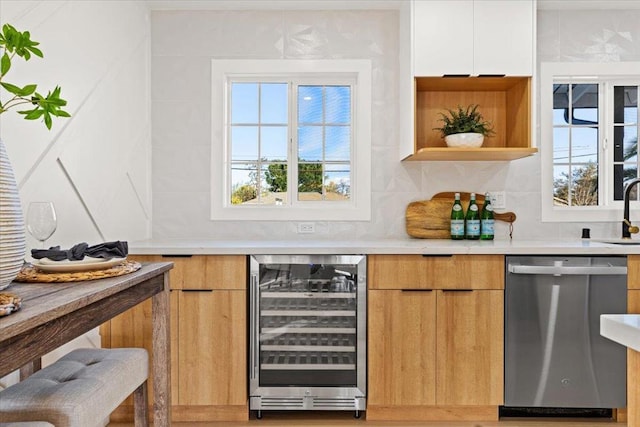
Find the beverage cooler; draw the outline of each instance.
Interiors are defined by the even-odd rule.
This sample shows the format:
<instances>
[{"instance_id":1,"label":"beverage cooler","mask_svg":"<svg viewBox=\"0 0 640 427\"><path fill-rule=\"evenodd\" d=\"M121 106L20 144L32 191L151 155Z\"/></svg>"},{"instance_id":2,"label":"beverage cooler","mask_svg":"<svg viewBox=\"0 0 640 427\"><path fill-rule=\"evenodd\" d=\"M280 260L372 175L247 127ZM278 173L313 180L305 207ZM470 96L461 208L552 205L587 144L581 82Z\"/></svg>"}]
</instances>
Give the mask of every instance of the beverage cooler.
<instances>
[{"instance_id":1,"label":"beverage cooler","mask_svg":"<svg viewBox=\"0 0 640 427\"><path fill-rule=\"evenodd\" d=\"M352 410L357 418L366 406L366 257L362 255L256 255L250 257L250 285L249 406L261 419L263 410Z\"/></svg>"}]
</instances>

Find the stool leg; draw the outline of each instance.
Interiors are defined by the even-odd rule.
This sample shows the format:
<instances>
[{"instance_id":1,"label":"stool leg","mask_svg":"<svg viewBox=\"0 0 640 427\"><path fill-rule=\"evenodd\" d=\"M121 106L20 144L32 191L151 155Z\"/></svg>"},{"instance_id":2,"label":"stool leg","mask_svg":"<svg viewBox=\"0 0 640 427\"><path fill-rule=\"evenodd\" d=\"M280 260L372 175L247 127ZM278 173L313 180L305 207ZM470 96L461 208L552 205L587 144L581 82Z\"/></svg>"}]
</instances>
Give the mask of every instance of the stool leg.
<instances>
[{"instance_id":1,"label":"stool leg","mask_svg":"<svg viewBox=\"0 0 640 427\"><path fill-rule=\"evenodd\" d=\"M147 381L145 381L135 390L133 395L134 403L134 427L148 427L149 425L148 403L147 392Z\"/></svg>"}]
</instances>

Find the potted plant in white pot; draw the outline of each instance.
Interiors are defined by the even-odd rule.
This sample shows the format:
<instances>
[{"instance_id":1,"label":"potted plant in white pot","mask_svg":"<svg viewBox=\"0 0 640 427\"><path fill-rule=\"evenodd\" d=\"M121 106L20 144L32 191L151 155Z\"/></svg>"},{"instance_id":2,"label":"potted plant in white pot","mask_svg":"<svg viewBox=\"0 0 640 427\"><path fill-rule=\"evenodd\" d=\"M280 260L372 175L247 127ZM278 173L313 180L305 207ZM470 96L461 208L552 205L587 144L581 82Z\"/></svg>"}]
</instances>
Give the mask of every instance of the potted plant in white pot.
<instances>
[{"instance_id":1,"label":"potted plant in white pot","mask_svg":"<svg viewBox=\"0 0 640 427\"><path fill-rule=\"evenodd\" d=\"M13 59L17 56L27 61L33 56L44 57L38 46L39 42L31 40L29 31L20 32L8 24L4 24L0 33L0 85L7 93L6 99L0 96L0 116L13 108L27 120L42 120L47 128L51 130L52 122L52 117L71 117L63 108L67 102L59 96L61 90L58 86L44 96L37 92L37 84L28 84L21 86L6 82L5 78L11 67ZM14 174L2 140L0 140L0 290L6 288L16 276L22 267L26 250L25 230L22 209Z\"/></svg>"},{"instance_id":2,"label":"potted plant in white pot","mask_svg":"<svg viewBox=\"0 0 640 427\"><path fill-rule=\"evenodd\" d=\"M472 104L464 108L458 105L457 110L446 109L448 114L440 113L441 119L443 126L433 130L439 130L448 147L460 147L473 148L482 146L485 136L490 136L494 134L493 128L491 123L483 118L482 114L478 111L479 105Z\"/></svg>"}]
</instances>

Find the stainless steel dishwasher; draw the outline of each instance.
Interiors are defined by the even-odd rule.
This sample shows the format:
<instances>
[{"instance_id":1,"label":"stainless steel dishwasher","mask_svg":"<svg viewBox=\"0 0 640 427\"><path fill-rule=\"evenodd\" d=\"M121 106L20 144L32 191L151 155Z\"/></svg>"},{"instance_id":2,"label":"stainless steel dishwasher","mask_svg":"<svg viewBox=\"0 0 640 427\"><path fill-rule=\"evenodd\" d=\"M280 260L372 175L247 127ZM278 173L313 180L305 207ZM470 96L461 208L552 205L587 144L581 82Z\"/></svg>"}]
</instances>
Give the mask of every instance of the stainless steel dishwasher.
<instances>
[{"instance_id":1,"label":"stainless steel dishwasher","mask_svg":"<svg viewBox=\"0 0 640 427\"><path fill-rule=\"evenodd\" d=\"M506 260L505 333L505 407L560 408L620 408L626 406L626 348L599 335L599 314L610 313L627 313L626 283L627 263L625 256L590 257L576 256L508 256Z\"/></svg>"}]
</instances>

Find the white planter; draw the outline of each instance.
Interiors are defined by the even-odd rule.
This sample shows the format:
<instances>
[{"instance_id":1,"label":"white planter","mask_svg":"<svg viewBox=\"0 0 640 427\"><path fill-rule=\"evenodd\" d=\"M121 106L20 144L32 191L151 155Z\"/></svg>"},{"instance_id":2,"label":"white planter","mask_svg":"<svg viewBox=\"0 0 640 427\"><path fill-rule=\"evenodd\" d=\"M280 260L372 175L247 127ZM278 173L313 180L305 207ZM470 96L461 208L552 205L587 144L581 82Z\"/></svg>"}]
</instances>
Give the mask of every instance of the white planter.
<instances>
[{"instance_id":1,"label":"white planter","mask_svg":"<svg viewBox=\"0 0 640 427\"><path fill-rule=\"evenodd\" d=\"M468 148L476 148L482 146L484 138L484 135L480 133L459 133L445 136L445 141L448 147Z\"/></svg>"},{"instance_id":2,"label":"white planter","mask_svg":"<svg viewBox=\"0 0 640 427\"><path fill-rule=\"evenodd\" d=\"M24 220L17 186L14 174L3 143L0 139L0 290L7 288L23 266L26 249L26 241Z\"/></svg>"}]
</instances>

